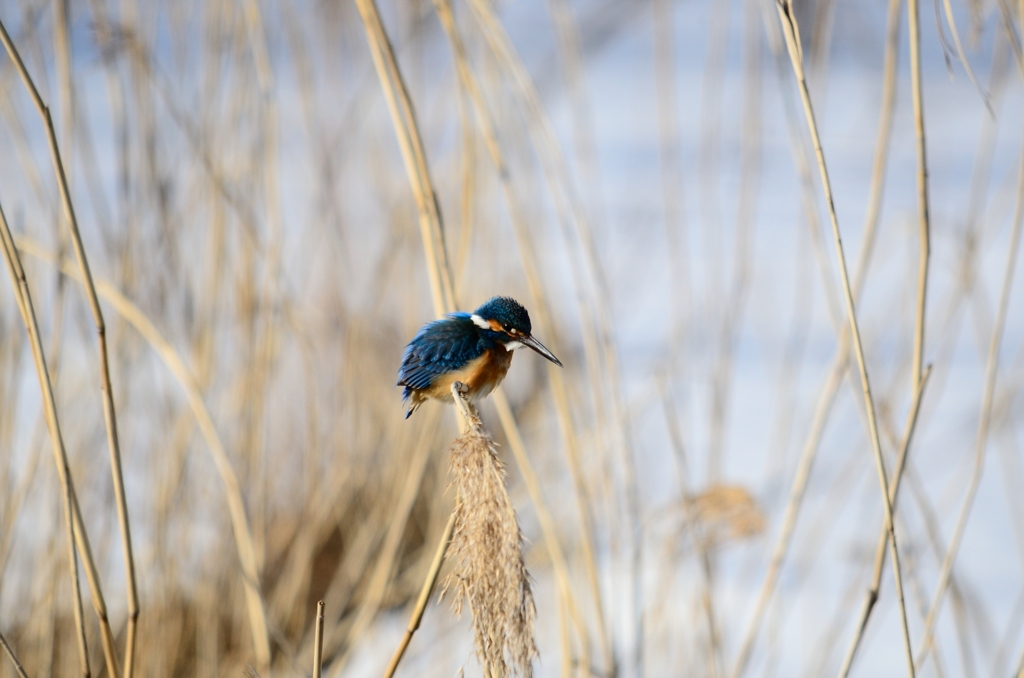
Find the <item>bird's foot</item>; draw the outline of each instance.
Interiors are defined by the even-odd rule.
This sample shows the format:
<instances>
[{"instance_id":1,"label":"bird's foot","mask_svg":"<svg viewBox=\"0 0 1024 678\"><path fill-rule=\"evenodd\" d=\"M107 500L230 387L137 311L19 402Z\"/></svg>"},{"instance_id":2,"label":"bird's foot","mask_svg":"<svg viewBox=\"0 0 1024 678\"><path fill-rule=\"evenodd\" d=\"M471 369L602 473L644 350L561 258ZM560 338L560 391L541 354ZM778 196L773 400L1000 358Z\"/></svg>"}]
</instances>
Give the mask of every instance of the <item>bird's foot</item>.
<instances>
[{"instance_id":1,"label":"bird's foot","mask_svg":"<svg viewBox=\"0 0 1024 678\"><path fill-rule=\"evenodd\" d=\"M456 381L452 383L452 388L459 393L464 396L469 393L469 386L460 381Z\"/></svg>"}]
</instances>

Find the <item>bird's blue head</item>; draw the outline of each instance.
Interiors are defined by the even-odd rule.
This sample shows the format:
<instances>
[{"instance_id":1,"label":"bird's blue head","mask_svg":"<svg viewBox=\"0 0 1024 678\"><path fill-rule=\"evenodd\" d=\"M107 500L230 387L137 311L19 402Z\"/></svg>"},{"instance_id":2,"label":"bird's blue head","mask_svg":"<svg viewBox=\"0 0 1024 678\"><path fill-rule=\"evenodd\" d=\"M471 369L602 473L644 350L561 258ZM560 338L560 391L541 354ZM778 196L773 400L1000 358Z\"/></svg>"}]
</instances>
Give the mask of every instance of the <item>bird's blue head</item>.
<instances>
[{"instance_id":1,"label":"bird's blue head","mask_svg":"<svg viewBox=\"0 0 1024 678\"><path fill-rule=\"evenodd\" d=\"M546 348L532 336L532 327L528 312L524 307L512 298L498 296L490 299L474 311L471 316L472 321L491 338L502 344L510 351L520 346L527 346L557 365L562 366L561 362Z\"/></svg>"}]
</instances>

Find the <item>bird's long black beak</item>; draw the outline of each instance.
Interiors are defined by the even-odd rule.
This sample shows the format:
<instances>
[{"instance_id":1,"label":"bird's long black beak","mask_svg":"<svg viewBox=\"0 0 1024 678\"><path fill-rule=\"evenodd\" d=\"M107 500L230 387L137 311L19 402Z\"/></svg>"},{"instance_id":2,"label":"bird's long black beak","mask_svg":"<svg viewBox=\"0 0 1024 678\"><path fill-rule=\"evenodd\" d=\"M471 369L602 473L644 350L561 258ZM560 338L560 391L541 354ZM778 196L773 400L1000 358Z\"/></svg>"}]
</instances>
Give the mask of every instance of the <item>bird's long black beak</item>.
<instances>
[{"instance_id":1,"label":"bird's long black beak","mask_svg":"<svg viewBox=\"0 0 1024 678\"><path fill-rule=\"evenodd\" d=\"M562 368L562 364L555 355L536 339L531 336L529 337L521 337L517 339L524 345L527 346L558 366Z\"/></svg>"}]
</instances>

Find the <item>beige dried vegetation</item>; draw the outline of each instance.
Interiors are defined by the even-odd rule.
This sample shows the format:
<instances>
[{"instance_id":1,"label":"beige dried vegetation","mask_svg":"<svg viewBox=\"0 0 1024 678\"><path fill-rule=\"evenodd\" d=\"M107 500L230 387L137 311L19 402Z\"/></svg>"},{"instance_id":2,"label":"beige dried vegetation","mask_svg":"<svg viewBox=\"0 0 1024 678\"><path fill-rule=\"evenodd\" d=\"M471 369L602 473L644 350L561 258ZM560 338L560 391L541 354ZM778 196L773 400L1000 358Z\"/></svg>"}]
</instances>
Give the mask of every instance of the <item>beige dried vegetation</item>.
<instances>
[{"instance_id":1,"label":"beige dried vegetation","mask_svg":"<svg viewBox=\"0 0 1024 678\"><path fill-rule=\"evenodd\" d=\"M452 444L449 451L449 468L458 497L455 511L456 521L448 556L454 563L454 568L445 580L441 595L451 591L456 614L461 614L464 604L469 607L473 620L475 650L481 663L498 676L513 674L532 676L532 660L537 654L534 632L535 607L528 573L523 558L523 538L514 509L505 487L505 471L492 438L484 429L477 414L471 411L466 429Z\"/></svg>"},{"instance_id":2,"label":"beige dried vegetation","mask_svg":"<svg viewBox=\"0 0 1024 678\"><path fill-rule=\"evenodd\" d=\"M386 675L448 678L476 647L485 674L734 676L773 675L1017 675L1024 666L1024 588L1010 538L978 550L992 525L1009 525L1024 545L1021 390L1024 386L1019 257L1024 207L1024 157L1020 144L1023 2L944 1L946 28L979 77L946 79L928 11L837 2L763 2L539 1L527 35L520 3L433 0L328 3L6 0L0 14L11 40L0 59L0 191L4 268L0 305L0 676L164 676L301 675L312 664L329 676L379 675L406 619L409 623ZM393 381L403 344L424 321L500 292L520 296L567 369L552 372L519 355L507 388L481 406L500 448L475 422L443 456L456 431L447 409L431 404L406 422ZM448 593L472 615L472 634L434 603L436 580L449 572ZM903 578L914 662L905 666L895 583ZM879 100L837 115L849 81ZM510 495L527 522L527 571ZM838 223L827 229L825 187L834 188ZM992 597L992 571L1016 588ZM889 573L891 550L907 559L900 575ZM509 485L494 450L509 451ZM875 473L888 481L890 521Z\"/></svg>"}]
</instances>

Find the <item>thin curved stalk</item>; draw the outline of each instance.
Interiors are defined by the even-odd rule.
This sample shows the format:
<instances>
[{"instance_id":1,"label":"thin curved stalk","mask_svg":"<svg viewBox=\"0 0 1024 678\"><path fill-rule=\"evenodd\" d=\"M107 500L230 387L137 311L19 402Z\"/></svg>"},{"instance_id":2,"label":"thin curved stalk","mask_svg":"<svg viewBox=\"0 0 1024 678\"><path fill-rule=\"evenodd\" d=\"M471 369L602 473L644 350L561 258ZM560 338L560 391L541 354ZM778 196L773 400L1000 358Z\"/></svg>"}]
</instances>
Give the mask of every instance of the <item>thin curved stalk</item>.
<instances>
[{"instance_id":1,"label":"thin curved stalk","mask_svg":"<svg viewBox=\"0 0 1024 678\"><path fill-rule=\"evenodd\" d=\"M903 592L903 585L891 503L889 497L889 486L883 459L874 404L855 309L854 300L833 199L831 186L803 67L803 58L799 40L799 30L790 0L776 0L776 5L799 90L816 155L825 199L828 209L844 292L850 329L858 365L879 482L889 535L894 579L895 580L909 675L914 678L915 670Z\"/></svg>"},{"instance_id":2,"label":"thin curved stalk","mask_svg":"<svg viewBox=\"0 0 1024 678\"><path fill-rule=\"evenodd\" d=\"M355 0L365 28L373 61L384 92L417 206L435 312L439 315L455 311L457 306L454 294L454 287L444 241L440 210L427 165L425 154L416 123L412 104L396 61L392 47L373 0Z\"/></svg>"},{"instance_id":3,"label":"thin curved stalk","mask_svg":"<svg viewBox=\"0 0 1024 678\"><path fill-rule=\"evenodd\" d=\"M847 367L850 344L849 327L844 325L839 331L840 336L829 373L820 392L810 428L793 479L780 530L774 546L753 613L745 631L731 676L737 678L745 669L788 549L822 436ZM893 115L895 109L896 75L901 0L889 0L883 88L878 131L861 247L853 280L854 299L860 298L874 249L890 146ZM769 43L774 51L781 50L778 37L768 25ZM832 297L826 294L826 301ZM802 159L797 155L797 163Z\"/></svg>"},{"instance_id":4,"label":"thin curved stalk","mask_svg":"<svg viewBox=\"0 0 1024 678\"><path fill-rule=\"evenodd\" d=\"M918 5L917 0L908 0L908 17L916 146L918 163L917 178L919 209L920 260L917 305L911 374L914 402L901 448L897 469L891 484L890 499L894 506L905 463L907 451L920 408L925 382L930 371L923 373L922 366L924 346L928 271L930 255L930 221L929 216L927 162L923 110L923 98L920 69L920 34ZM884 525L876 549L872 582L867 592L853 639L849 646L839 673L844 678L848 675L868 621L878 598L881 582L881 574L888 535Z\"/></svg>"},{"instance_id":5,"label":"thin curved stalk","mask_svg":"<svg viewBox=\"0 0 1024 678\"><path fill-rule=\"evenodd\" d=\"M928 193L928 175L921 75L920 33L918 0L908 0L909 41L917 160L917 185L919 209L919 224L920 254L917 306L911 376L913 392L917 392L921 387L925 329L928 272L930 253L930 227ZM959 50L960 44L954 28L954 34ZM973 72L970 78L974 81Z\"/></svg>"},{"instance_id":6,"label":"thin curved stalk","mask_svg":"<svg viewBox=\"0 0 1024 678\"><path fill-rule=\"evenodd\" d=\"M76 533L73 516L73 493L70 469L57 415L56 407L35 312L23 267L1 205L0 208L0 241L17 302L29 339L41 392L45 419L51 438L52 450L60 484L68 542L69 572L72 586L75 627L81 674L85 678L91 675L88 658L75 544Z\"/></svg>"},{"instance_id":7,"label":"thin curved stalk","mask_svg":"<svg viewBox=\"0 0 1024 678\"><path fill-rule=\"evenodd\" d=\"M6 29L0 21L0 37L19 73L44 124L51 156L72 241L85 287L96 330L100 362L101 386L113 485L125 563L128 610L128 625L125 661L127 677L131 675L134 655L134 646L139 608L134 561L122 469L118 431L110 377L105 325L77 222L51 116ZM113 640L98 580L94 584L90 576L90 585L102 633L108 673L115 678L119 675L113 650Z\"/></svg>"}]
</instances>

